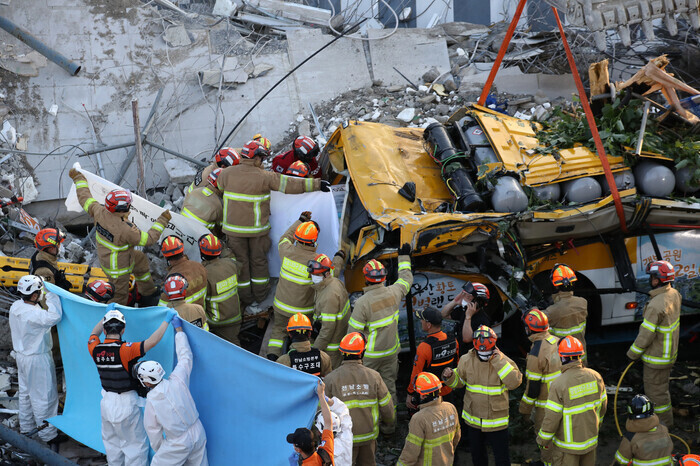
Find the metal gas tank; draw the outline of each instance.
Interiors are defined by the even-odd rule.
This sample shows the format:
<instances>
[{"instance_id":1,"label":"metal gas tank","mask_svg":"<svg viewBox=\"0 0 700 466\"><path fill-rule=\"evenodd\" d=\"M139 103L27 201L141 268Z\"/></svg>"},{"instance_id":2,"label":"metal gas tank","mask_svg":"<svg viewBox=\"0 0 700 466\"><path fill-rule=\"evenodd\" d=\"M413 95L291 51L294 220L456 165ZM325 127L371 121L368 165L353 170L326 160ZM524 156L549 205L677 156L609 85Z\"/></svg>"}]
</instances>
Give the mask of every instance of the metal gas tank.
<instances>
[{"instance_id":1,"label":"metal gas tank","mask_svg":"<svg viewBox=\"0 0 700 466\"><path fill-rule=\"evenodd\" d=\"M569 202L582 203L589 202L601 196L602 190L600 183L592 177L586 177L564 182L563 186L562 201L567 203Z\"/></svg>"},{"instance_id":2,"label":"metal gas tank","mask_svg":"<svg viewBox=\"0 0 700 466\"><path fill-rule=\"evenodd\" d=\"M613 173L613 175L618 191L634 188L635 186L635 179L633 174L631 170L625 170L619 172ZM599 176L598 179L603 191L604 196L608 196L611 192L605 176Z\"/></svg>"},{"instance_id":3,"label":"metal gas tank","mask_svg":"<svg viewBox=\"0 0 700 466\"><path fill-rule=\"evenodd\" d=\"M497 181L492 195L491 202L496 212L520 212L526 210L528 206L528 198L519 182L514 178L510 176L501 176Z\"/></svg>"},{"instance_id":4,"label":"metal gas tank","mask_svg":"<svg viewBox=\"0 0 700 466\"><path fill-rule=\"evenodd\" d=\"M691 179L694 168L686 166L676 171L675 176L675 187L678 192L685 195L692 194L700 190L700 182L692 183Z\"/></svg>"},{"instance_id":5,"label":"metal gas tank","mask_svg":"<svg viewBox=\"0 0 700 466\"><path fill-rule=\"evenodd\" d=\"M559 184L554 184L550 185L540 186L532 188L535 195L539 200L544 201L559 201L561 194L561 188Z\"/></svg>"},{"instance_id":6,"label":"metal gas tank","mask_svg":"<svg viewBox=\"0 0 700 466\"><path fill-rule=\"evenodd\" d=\"M676 183L675 177L671 169L656 162L648 161L643 161L635 166L634 171L636 181L643 194L655 197L665 197L672 193Z\"/></svg>"}]
</instances>

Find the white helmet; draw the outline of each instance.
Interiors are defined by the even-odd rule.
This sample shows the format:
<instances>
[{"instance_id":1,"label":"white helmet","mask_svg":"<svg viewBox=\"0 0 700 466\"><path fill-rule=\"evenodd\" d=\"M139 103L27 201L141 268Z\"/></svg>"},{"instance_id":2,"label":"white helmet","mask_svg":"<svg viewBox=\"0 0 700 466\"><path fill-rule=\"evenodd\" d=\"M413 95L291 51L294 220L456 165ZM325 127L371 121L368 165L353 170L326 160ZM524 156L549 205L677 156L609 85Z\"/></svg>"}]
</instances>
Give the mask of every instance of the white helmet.
<instances>
[{"instance_id":1,"label":"white helmet","mask_svg":"<svg viewBox=\"0 0 700 466\"><path fill-rule=\"evenodd\" d=\"M103 320L103 324L105 324L113 320L115 320L125 325L125 317L120 311L112 309L107 312L104 316Z\"/></svg>"},{"instance_id":2,"label":"white helmet","mask_svg":"<svg viewBox=\"0 0 700 466\"><path fill-rule=\"evenodd\" d=\"M334 435L340 433L341 429L340 420L339 416L335 413L331 411L331 417L333 425L332 431ZM323 421L324 423L322 412L319 412L316 417L316 422L315 424L319 431L323 432L324 428Z\"/></svg>"},{"instance_id":3,"label":"white helmet","mask_svg":"<svg viewBox=\"0 0 700 466\"><path fill-rule=\"evenodd\" d=\"M34 275L25 275L18 280L17 289L22 295L26 296L30 296L34 293L43 289L43 281L41 277Z\"/></svg>"},{"instance_id":4,"label":"white helmet","mask_svg":"<svg viewBox=\"0 0 700 466\"><path fill-rule=\"evenodd\" d=\"M165 374L165 372L160 364L156 361L149 361L151 360L139 362L136 367L135 371L140 382L145 387L145 382L155 385L161 382Z\"/></svg>"}]
</instances>

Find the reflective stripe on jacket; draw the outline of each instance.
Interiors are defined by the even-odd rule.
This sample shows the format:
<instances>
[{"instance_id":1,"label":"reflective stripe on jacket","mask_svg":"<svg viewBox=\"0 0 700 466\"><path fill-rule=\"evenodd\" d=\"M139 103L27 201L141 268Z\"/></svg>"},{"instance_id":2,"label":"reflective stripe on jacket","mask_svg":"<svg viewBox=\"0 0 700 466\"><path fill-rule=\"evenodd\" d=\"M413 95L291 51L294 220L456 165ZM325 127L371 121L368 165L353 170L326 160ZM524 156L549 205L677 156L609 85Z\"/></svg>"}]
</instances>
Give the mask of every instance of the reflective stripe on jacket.
<instances>
[{"instance_id":1,"label":"reflective stripe on jacket","mask_svg":"<svg viewBox=\"0 0 700 466\"><path fill-rule=\"evenodd\" d=\"M221 198L221 193L216 189L210 186L206 186L195 189L187 194L184 201L181 213L182 215L195 220L212 231L219 230L223 219L223 204Z\"/></svg>"},{"instance_id":2,"label":"reflective stripe on jacket","mask_svg":"<svg viewBox=\"0 0 700 466\"><path fill-rule=\"evenodd\" d=\"M549 332L553 335L560 338L571 335L579 339L585 346L585 334L587 314L587 302L583 297L574 296L574 293L569 291L563 291L556 293L552 296L554 303L543 312L548 316L550 328Z\"/></svg>"},{"instance_id":3,"label":"reflective stripe on jacket","mask_svg":"<svg viewBox=\"0 0 700 466\"><path fill-rule=\"evenodd\" d=\"M660 423L658 418L656 414L647 418L639 419L627 419L626 424L626 432L615 455L615 460L621 464L639 466L652 466L673 465L671 457L673 449L673 443L669 434L667 427Z\"/></svg>"},{"instance_id":4,"label":"reflective stripe on jacket","mask_svg":"<svg viewBox=\"0 0 700 466\"><path fill-rule=\"evenodd\" d=\"M545 408L551 383L560 375L561 363L557 347L558 339L546 331L531 334L529 338L533 344L526 360L526 385L519 409L521 414L529 414L533 407L540 409Z\"/></svg>"},{"instance_id":5,"label":"reflective stripe on jacket","mask_svg":"<svg viewBox=\"0 0 700 466\"><path fill-rule=\"evenodd\" d=\"M339 344L346 332L350 315L350 304L347 290L342 282L337 278L332 276L324 279L320 284L312 285L315 290L314 313L316 320L321 320L321 329L313 344L314 347L330 352L339 350Z\"/></svg>"},{"instance_id":6,"label":"reflective stripe on jacket","mask_svg":"<svg viewBox=\"0 0 700 466\"><path fill-rule=\"evenodd\" d=\"M299 312L309 315L314 309L314 292L307 268L308 262L316 257L316 247L294 242L294 235L296 228L302 223L297 219L282 236L278 244L278 250L282 263L279 280L276 290L273 305L276 310L285 314L293 314Z\"/></svg>"},{"instance_id":7,"label":"reflective stripe on jacket","mask_svg":"<svg viewBox=\"0 0 700 466\"><path fill-rule=\"evenodd\" d=\"M412 417L409 423L409 432L397 464L402 466L421 465L427 466L436 465L452 465L454 461L454 453L461 437L459 418L456 408L450 403L443 401L439 398L432 401L419 405L419 412Z\"/></svg>"},{"instance_id":8,"label":"reflective stripe on jacket","mask_svg":"<svg viewBox=\"0 0 700 466\"><path fill-rule=\"evenodd\" d=\"M227 258L219 258L209 261L203 261L202 263L207 273L207 286L206 309L207 317L209 324L213 326L227 325L242 321L238 292L238 284L237 280L238 264L232 257Z\"/></svg>"}]
</instances>

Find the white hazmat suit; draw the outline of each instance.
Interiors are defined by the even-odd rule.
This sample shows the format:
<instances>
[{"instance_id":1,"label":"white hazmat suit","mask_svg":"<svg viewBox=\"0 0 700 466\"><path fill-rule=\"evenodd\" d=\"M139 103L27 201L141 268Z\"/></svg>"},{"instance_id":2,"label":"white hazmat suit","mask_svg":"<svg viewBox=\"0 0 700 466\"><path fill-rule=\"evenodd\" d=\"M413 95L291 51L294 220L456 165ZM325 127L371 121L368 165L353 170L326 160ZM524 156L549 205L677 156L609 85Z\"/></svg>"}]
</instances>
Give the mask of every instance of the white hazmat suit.
<instances>
[{"instance_id":1,"label":"white hazmat suit","mask_svg":"<svg viewBox=\"0 0 700 466\"><path fill-rule=\"evenodd\" d=\"M186 334L180 331L175 334L176 351L178 362L168 379L164 379L148 392L144 417L144 425L153 449L156 453L152 461L151 466L197 465L208 465L206 449L206 435L195 404L189 390L189 378L193 367L192 355Z\"/></svg>"},{"instance_id":2,"label":"white hazmat suit","mask_svg":"<svg viewBox=\"0 0 700 466\"><path fill-rule=\"evenodd\" d=\"M345 404L336 397L332 397L332 406L329 401L329 406L331 413L337 415L340 422L340 426L333 425L334 439L334 462L335 466L352 466L353 435L352 430L352 419L350 415L349 410ZM321 426L319 426L319 419L322 425L322 415L318 412L316 425L321 431Z\"/></svg>"},{"instance_id":3,"label":"white hazmat suit","mask_svg":"<svg viewBox=\"0 0 700 466\"><path fill-rule=\"evenodd\" d=\"M60 299L56 294L49 292L46 297L47 311L37 304L29 304L20 299L11 305L9 319L12 341L18 368L19 388L19 420L21 433L26 433L43 424L45 420L57 415L58 401L55 366L51 352L52 348L51 328L62 319L62 309ZM56 427L50 426L39 431L39 437L45 442L57 437Z\"/></svg>"}]
</instances>

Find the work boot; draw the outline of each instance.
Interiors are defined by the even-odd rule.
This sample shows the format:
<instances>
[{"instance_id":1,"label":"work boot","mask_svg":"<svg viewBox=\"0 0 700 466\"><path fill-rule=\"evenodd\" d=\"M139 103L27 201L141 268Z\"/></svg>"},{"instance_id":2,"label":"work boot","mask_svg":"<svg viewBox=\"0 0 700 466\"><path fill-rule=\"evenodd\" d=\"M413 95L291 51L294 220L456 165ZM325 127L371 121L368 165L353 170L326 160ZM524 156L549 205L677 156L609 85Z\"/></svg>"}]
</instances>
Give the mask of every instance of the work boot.
<instances>
[{"instance_id":1,"label":"work boot","mask_svg":"<svg viewBox=\"0 0 700 466\"><path fill-rule=\"evenodd\" d=\"M145 296L141 294L139 301L137 301L138 307L140 308L153 306L157 306L160 299L161 290L159 286L154 293L150 295Z\"/></svg>"}]
</instances>

